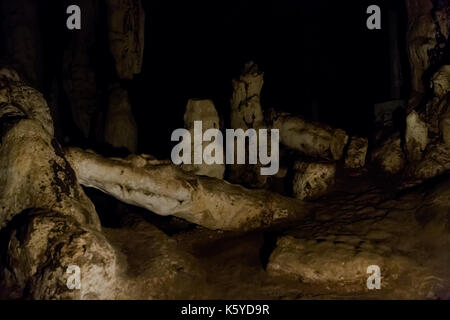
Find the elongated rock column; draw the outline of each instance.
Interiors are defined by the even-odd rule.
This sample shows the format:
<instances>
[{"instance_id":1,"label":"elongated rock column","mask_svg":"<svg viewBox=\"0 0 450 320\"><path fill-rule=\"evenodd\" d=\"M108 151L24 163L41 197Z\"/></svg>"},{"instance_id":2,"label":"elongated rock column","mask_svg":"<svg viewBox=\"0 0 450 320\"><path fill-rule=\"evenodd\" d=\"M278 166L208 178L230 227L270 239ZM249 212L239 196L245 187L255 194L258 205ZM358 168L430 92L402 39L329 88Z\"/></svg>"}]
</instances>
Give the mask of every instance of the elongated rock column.
<instances>
[{"instance_id":1,"label":"elongated rock column","mask_svg":"<svg viewBox=\"0 0 450 320\"><path fill-rule=\"evenodd\" d=\"M143 59L144 43L145 14L142 5L141 0L107 0L108 14L109 42L111 52L114 59L117 73L120 79L132 79L134 75L140 73Z\"/></svg>"},{"instance_id":2,"label":"elongated rock column","mask_svg":"<svg viewBox=\"0 0 450 320\"><path fill-rule=\"evenodd\" d=\"M74 167L81 184L98 189L126 203L142 207L161 215L173 215L211 229L234 230L246 230L266 226L274 223L278 220L304 216L309 213L310 205L300 201L263 190L249 190L239 185L233 185L222 180L188 174L167 161L152 160L146 156L133 156L126 159L112 159L104 158L92 152L88 152L75 148L69 148L66 152L70 163Z\"/></svg>"},{"instance_id":3,"label":"elongated rock column","mask_svg":"<svg viewBox=\"0 0 450 320\"><path fill-rule=\"evenodd\" d=\"M220 120L214 104L211 100L202 100L190 99L187 104L186 111L184 115L184 120L185 128L190 131L192 139L192 150L194 150L194 121L201 121L203 132L209 129L219 129ZM195 164L191 158L192 164L183 165L182 168L187 171L191 171L197 175L202 175L216 178L223 179L225 168L224 162L223 164ZM203 142L202 146L205 147L212 143L218 143L214 141ZM219 146L223 148L223 145ZM203 138L203 133L202 134L202 140Z\"/></svg>"},{"instance_id":4,"label":"elongated rock column","mask_svg":"<svg viewBox=\"0 0 450 320\"><path fill-rule=\"evenodd\" d=\"M106 115L105 128L105 141L113 146L117 148L123 147L128 149L131 153L136 153L137 145L137 127L135 119L133 115L127 92L118 85L113 85L110 91L109 102L109 107Z\"/></svg>"}]
</instances>

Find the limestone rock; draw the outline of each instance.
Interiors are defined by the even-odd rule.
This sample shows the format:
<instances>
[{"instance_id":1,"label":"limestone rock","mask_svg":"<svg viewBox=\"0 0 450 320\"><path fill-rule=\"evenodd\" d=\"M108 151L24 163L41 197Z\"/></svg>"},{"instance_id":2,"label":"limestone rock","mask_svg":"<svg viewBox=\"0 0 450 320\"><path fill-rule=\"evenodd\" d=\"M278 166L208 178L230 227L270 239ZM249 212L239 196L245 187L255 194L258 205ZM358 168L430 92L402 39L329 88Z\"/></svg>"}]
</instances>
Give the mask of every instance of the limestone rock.
<instances>
[{"instance_id":1,"label":"limestone rock","mask_svg":"<svg viewBox=\"0 0 450 320\"><path fill-rule=\"evenodd\" d=\"M105 126L105 141L113 146L117 148L126 147L131 153L136 153L137 149L137 127L135 119L132 112L131 105L129 101L127 90L122 89L119 85L116 85L111 88L109 99L109 107L106 115Z\"/></svg>"},{"instance_id":2,"label":"limestone rock","mask_svg":"<svg viewBox=\"0 0 450 320\"><path fill-rule=\"evenodd\" d=\"M208 289L205 272L193 256L179 248L176 242L159 229L142 219L131 214L127 217L125 225L120 228L110 229L103 229L103 233L118 253L118 261L121 268L120 276L123 280L120 284L118 299L195 299L204 296Z\"/></svg>"},{"instance_id":3,"label":"limestone rock","mask_svg":"<svg viewBox=\"0 0 450 320\"><path fill-rule=\"evenodd\" d=\"M109 37L109 43L111 52L114 59L117 73L120 79L132 79L134 75L140 73L143 59L144 43L145 15L141 0L107 0Z\"/></svg>"},{"instance_id":4,"label":"limestone rock","mask_svg":"<svg viewBox=\"0 0 450 320\"><path fill-rule=\"evenodd\" d=\"M80 223L88 225L95 229L100 228L100 223L92 203L86 196L79 185L74 172L66 159L60 146L53 136L53 127L48 106L40 93L18 81L4 77L0 78L0 100L8 102L0 105L0 122L6 130L2 131L0 150L0 227L4 225L16 215L26 209L33 208L45 208L61 212L72 217Z\"/></svg>"},{"instance_id":5,"label":"limestone rock","mask_svg":"<svg viewBox=\"0 0 450 320\"><path fill-rule=\"evenodd\" d=\"M273 113L271 116L272 123L271 128L280 130L280 142L289 148L300 151L307 155L329 159L339 160L342 156L344 148L348 140L348 136L343 130L332 128L323 124L307 122L302 118L285 113Z\"/></svg>"},{"instance_id":6,"label":"limestone rock","mask_svg":"<svg viewBox=\"0 0 450 320\"><path fill-rule=\"evenodd\" d=\"M436 176L440 175L450 170L450 148L448 145L442 144L436 144L429 147L424 155L422 160L414 164L408 168L407 172L407 176L414 180L415 184Z\"/></svg>"},{"instance_id":7,"label":"limestone rock","mask_svg":"<svg viewBox=\"0 0 450 320\"><path fill-rule=\"evenodd\" d=\"M250 128L259 129L265 127L264 119L260 99L261 92L264 81L264 74L252 60L245 65L241 75L238 79L233 79L232 83L233 87L233 93L231 101L231 128L236 129L242 129L245 131ZM246 185L255 188L262 188L267 184L268 176L261 176L260 171L261 166L259 163L254 165L247 164L243 165L228 165L228 180L232 182Z\"/></svg>"},{"instance_id":8,"label":"limestone rock","mask_svg":"<svg viewBox=\"0 0 450 320\"><path fill-rule=\"evenodd\" d=\"M152 160L137 156L126 159L113 158L113 159L104 158L92 152L88 152L75 148L68 148L66 152L70 162L74 167L81 184L98 189L126 203L142 207L161 215L173 215L211 229L234 230L247 230L269 225L277 221L301 216L307 213L310 205L300 201L263 190L252 190L217 179L189 174L170 163ZM140 161L133 161L137 157Z\"/></svg>"},{"instance_id":9,"label":"limestone rock","mask_svg":"<svg viewBox=\"0 0 450 320\"><path fill-rule=\"evenodd\" d=\"M19 75L13 69L5 67L0 69L0 101L2 104L0 111L0 116L7 116L13 109L30 119L36 120L49 135L53 137L54 131L53 122L49 108L42 94L33 88L22 82Z\"/></svg>"},{"instance_id":10,"label":"limestone rock","mask_svg":"<svg viewBox=\"0 0 450 320\"><path fill-rule=\"evenodd\" d=\"M422 77L424 72L430 67L430 59L429 55L436 46L437 42L436 35L436 26L431 13L433 8L433 4L431 0L422 1L420 0L407 0L406 5L408 13L408 26L407 39L409 58L411 69L412 86L413 94L423 94L424 88Z\"/></svg>"},{"instance_id":11,"label":"limestone rock","mask_svg":"<svg viewBox=\"0 0 450 320\"><path fill-rule=\"evenodd\" d=\"M364 167L368 146L368 138L354 137L351 140L351 141L347 151L347 155L345 161L345 167L350 168L357 168Z\"/></svg>"},{"instance_id":12,"label":"limestone rock","mask_svg":"<svg viewBox=\"0 0 450 320\"><path fill-rule=\"evenodd\" d=\"M220 127L220 121L219 116L213 103L211 100L204 100L190 99L187 104L184 119L185 128L190 131L192 140L192 150L194 150L194 121L202 121L202 134L207 130L212 128L219 129ZM193 160L191 158L192 164L183 164L182 169L187 171L192 172L198 175L202 175L216 178L223 179L225 170L225 164L211 164L209 165L205 163L201 164L193 164ZM212 143L213 142L203 142L203 148Z\"/></svg>"},{"instance_id":13,"label":"limestone rock","mask_svg":"<svg viewBox=\"0 0 450 320\"><path fill-rule=\"evenodd\" d=\"M447 109L445 113L441 116L440 123L440 130L443 142L449 147L450 147L450 107L447 106Z\"/></svg>"},{"instance_id":14,"label":"limestone rock","mask_svg":"<svg viewBox=\"0 0 450 320\"><path fill-rule=\"evenodd\" d=\"M424 151L428 143L428 128L426 123L420 119L419 115L413 110L407 117L406 122L405 145L406 149L408 153L408 158L412 161L416 161L421 159L423 151Z\"/></svg>"},{"instance_id":15,"label":"limestone rock","mask_svg":"<svg viewBox=\"0 0 450 320\"><path fill-rule=\"evenodd\" d=\"M432 81L432 85L434 92L435 96L442 98L450 92L450 65L443 65L433 76Z\"/></svg>"},{"instance_id":16,"label":"limestone rock","mask_svg":"<svg viewBox=\"0 0 450 320\"><path fill-rule=\"evenodd\" d=\"M117 280L117 264L115 252L101 233L81 225L72 218L53 211L40 209L24 212L11 222L6 229L8 236L8 242L3 244L7 247L7 265L3 268L2 283L0 291L0 295L8 298L53 299L112 299L116 297L116 290L121 287ZM76 271L68 267L75 266L79 268L80 274L81 286L79 290L74 288L70 289L67 284L75 284L70 277Z\"/></svg>"},{"instance_id":17,"label":"limestone rock","mask_svg":"<svg viewBox=\"0 0 450 320\"><path fill-rule=\"evenodd\" d=\"M233 85L233 93L231 101L231 126L233 129L242 128L244 131L249 128L258 128L263 126L263 115L260 100L260 95L264 80L263 81L264 74L255 63L250 62L245 65L242 75L238 79L234 79L232 83Z\"/></svg>"},{"instance_id":18,"label":"limestone rock","mask_svg":"<svg viewBox=\"0 0 450 320\"><path fill-rule=\"evenodd\" d=\"M372 152L371 159L374 161L380 166L382 170L388 173L393 174L399 173L404 167L405 163L405 156L402 149L401 144L401 140L398 135L394 135L389 138L379 147Z\"/></svg>"},{"instance_id":19,"label":"limestone rock","mask_svg":"<svg viewBox=\"0 0 450 320\"><path fill-rule=\"evenodd\" d=\"M427 271L420 267L420 263L411 259L405 255L401 255L393 251L389 247L377 244L377 242L353 236L330 236L319 239L298 239L291 236L285 236L278 239L276 248L271 255L267 268L268 274L293 277L303 282L317 285L321 284L336 291L341 290L348 292L357 291L368 291L366 283L369 276L367 270L369 266L375 265L380 267L382 279L381 288L385 290L395 287L397 279L414 274L426 275Z\"/></svg>"},{"instance_id":20,"label":"limestone rock","mask_svg":"<svg viewBox=\"0 0 450 320\"><path fill-rule=\"evenodd\" d=\"M336 167L335 163L315 162L296 162L294 167L295 173L293 184L293 191L294 195L297 199L304 200L304 199L311 200L318 198L326 193L334 182Z\"/></svg>"}]
</instances>

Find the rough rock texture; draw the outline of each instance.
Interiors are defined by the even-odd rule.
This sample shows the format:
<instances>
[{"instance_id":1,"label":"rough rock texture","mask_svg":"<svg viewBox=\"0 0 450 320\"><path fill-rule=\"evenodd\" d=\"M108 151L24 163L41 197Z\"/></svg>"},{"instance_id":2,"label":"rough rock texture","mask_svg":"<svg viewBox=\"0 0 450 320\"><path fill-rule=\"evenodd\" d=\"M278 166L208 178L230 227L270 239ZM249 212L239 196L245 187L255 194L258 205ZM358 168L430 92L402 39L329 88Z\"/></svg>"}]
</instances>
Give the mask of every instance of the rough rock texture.
<instances>
[{"instance_id":1,"label":"rough rock texture","mask_svg":"<svg viewBox=\"0 0 450 320\"><path fill-rule=\"evenodd\" d=\"M236 129L242 129L245 131L250 128L257 129L265 128L264 118L260 101L260 96L264 81L264 74L254 62L250 61L245 66L239 78L232 81L233 91L231 102L231 128ZM260 171L261 166L259 163L254 165L247 164L243 165L228 165L228 180L232 182L243 184L256 188L261 188L265 186L269 176L261 176ZM249 150L246 144L246 152Z\"/></svg>"},{"instance_id":2,"label":"rough rock texture","mask_svg":"<svg viewBox=\"0 0 450 320\"><path fill-rule=\"evenodd\" d=\"M241 76L237 79L233 79L233 93L231 101L231 128L236 129L241 127L244 131L249 128L259 128L263 126L263 115L260 100L260 95L264 80L264 74L255 63L249 61L245 66Z\"/></svg>"},{"instance_id":3,"label":"rough rock texture","mask_svg":"<svg viewBox=\"0 0 450 320\"><path fill-rule=\"evenodd\" d=\"M407 116L406 121L405 146L408 155L408 159L412 161L416 161L421 159L423 151L424 151L428 143L428 128L426 123L420 119L420 117L414 110Z\"/></svg>"},{"instance_id":4,"label":"rough rock texture","mask_svg":"<svg viewBox=\"0 0 450 320\"><path fill-rule=\"evenodd\" d=\"M442 98L448 94L450 90L450 65L444 65L433 75L432 80L431 80L434 93L436 97Z\"/></svg>"},{"instance_id":5,"label":"rough rock texture","mask_svg":"<svg viewBox=\"0 0 450 320\"><path fill-rule=\"evenodd\" d=\"M299 117L284 113L279 113L273 112L270 116L272 124L271 128L280 130L280 142L289 148L300 151L307 155L330 159L339 160L342 156L344 148L348 140L347 134L342 129L334 129L322 124L308 122Z\"/></svg>"},{"instance_id":6,"label":"rough rock texture","mask_svg":"<svg viewBox=\"0 0 450 320\"><path fill-rule=\"evenodd\" d=\"M368 139L359 137L352 137L350 144L347 150L347 154L345 160L345 168L357 168L364 167L367 153L368 145Z\"/></svg>"},{"instance_id":7,"label":"rough rock texture","mask_svg":"<svg viewBox=\"0 0 450 320\"><path fill-rule=\"evenodd\" d=\"M212 128L219 129L220 127L220 120L214 104L211 100L204 100L190 99L187 104L184 119L185 128L189 130L191 134L192 144L192 150L194 150L194 121L202 121L202 134L207 130ZM183 170L194 173L198 175L202 175L220 179L223 179L225 168L225 164L213 164L209 165L205 163L201 164L193 164L194 160L191 158L192 164L187 164L182 166ZM203 148L204 148L212 142L203 142ZM222 149L223 145L220 146Z\"/></svg>"},{"instance_id":8,"label":"rough rock texture","mask_svg":"<svg viewBox=\"0 0 450 320\"><path fill-rule=\"evenodd\" d=\"M5 55L10 65L20 72L23 78L28 82L34 86L41 86L42 69L41 65L42 59L38 15L38 2L30 0L18 0L16 1L2 1L0 5L1 23L3 37L1 40L5 50Z\"/></svg>"},{"instance_id":9,"label":"rough rock texture","mask_svg":"<svg viewBox=\"0 0 450 320\"><path fill-rule=\"evenodd\" d=\"M440 120L440 130L443 142L449 147L450 147L450 108L448 107L450 104L449 105L448 103L446 112L443 114Z\"/></svg>"},{"instance_id":10,"label":"rough rock texture","mask_svg":"<svg viewBox=\"0 0 450 320\"><path fill-rule=\"evenodd\" d=\"M117 282L117 263L114 250L101 233L80 224L70 217L53 211L42 209L34 209L17 216L1 233L9 240L1 245L6 247L6 253L3 258L5 262L1 279L0 296L11 298L49 299L111 299L116 298L116 291L121 287ZM69 278L74 272L68 266L76 266L80 268L80 289L69 288L67 284L74 284Z\"/></svg>"},{"instance_id":11,"label":"rough rock texture","mask_svg":"<svg viewBox=\"0 0 450 320\"><path fill-rule=\"evenodd\" d=\"M123 147L127 148L131 153L136 153L137 147L137 127L135 119L133 115L127 92L118 85L113 85L110 91L109 102L109 107L106 114L105 127L105 141L113 146L118 148Z\"/></svg>"},{"instance_id":12,"label":"rough rock texture","mask_svg":"<svg viewBox=\"0 0 450 320\"><path fill-rule=\"evenodd\" d=\"M75 169L80 183L86 186L96 188L126 203L142 207L161 215L174 215L210 229L235 230L246 230L268 225L278 220L307 214L308 205L297 200L288 198L264 190L249 190L237 185L230 184L222 180L188 174L167 161L152 160L145 156L133 156L126 159L110 159L104 158L92 152L88 152L75 148L70 148L66 151L70 162Z\"/></svg>"},{"instance_id":13,"label":"rough rock texture","mask_svg":"<svg viewBox=\"0 0 450 320\"><path fill-rule=\"evenodd\" d=\"M98 14L98 1L84 0L77 0L76 4L82 8L82 29L70 33L71 40L64 53L63 62L63 86L68 98L74 121L85 137L89 137L93 124L93 116L97 109L97 89L95 69L96 62L93 55L99 48L95 48L96 42L96 22Z\"/></svg>"},{"instance_id":14,"label":"rough rock texture","mask_svg":"<svg viewBox=\"0 0 450 320\"><path fill-rule=\"evenodd\" d=\"M384 172L391 174L395 174L400 172L404 168L405 164L405 156L402 149L400 136L394 135L383 142L381 146L374 150L371 156L372 161L376 162Z\"/></svg>"},{"instance_id":15,"label":"rough rock texture","mask_svg":"<svg viewBox=\"0 0 450 320\"><path fill-rule=\"evenodd\" d=\"M413 164L407 169L406 175L409 179L405 185L415 184L419 183L436 176L443 174L449 170L450 170L450 148L448 145L442 144L436 144L428 148L421 161Z\"/></svg>"},{"instance_id":16,"label":"rough rock texture","mask_svg":"<svg viewBox=\"0 0 450 320\"><path fill-rule=\"evenodd\" d=\"M272 254L267 269L270 274L297 276L303 283L321 283L340 286L345 290L354 290L355 285L363 288L368 277L367 268L372 265L378 265L387 276L383 278L383 287L393 280L418 267L419 263L404 256L392 253L391 248L378 244L374 241L359 238L355 236L340 236L330 235L319 239L297 239L291 236L286 236L278 239L276 248Z\"/></svg>"},{"instance_id":17,"label":"rough rock texture","mask_svg":"<svg viewBox=\"0 0 450 320\"><path fill-rule=\"evenodd\" d=\"M358 184L354 188L346 183L342 192L332 200L325 201L315 213L314 219L310 221L306 219L293 229L285 232L278 239L276 248L271 254L267 268L269 275L275 275L301 281L303 285L321 286L320 293L325 296L328 291L330 298L346 295L347 297L397 299L448 299L450 282L449 263L450 230L449 217L450 204L449 183L448 176L446 180L436 181L433 187L417 188L401 194L387 193L383 190ZM371 265L378 265L381 270L381 290L367 290L366 281L370 276L366 269Z\"/></svg>"},{"instance_id":18,"label":"rough rock texture","mask_svg":"<svg viewBox=\"0 0 450 320\"><path fill-rule=\"evenodd\" d=\"M0 101L5 102L0 105L0 120L3 128L0 149L0 227L16 215L26 209L33 208L45 208L60 212L74 218L77 222L89 225L93 228L98 229L100 224L93 205L84 193L78 183L74 172L67 161L61 148L53 136L53 127L48 106L40 93L17 80L16 76L12 73L14 80L6 76L4 70L0 74Z\"/></svg>"},{"instance_id":19,"label":"rough rock texture","mask_svg":"<svg viewBox=\"0 0 450 320\"><path fill-rule=\"evenodd\" d=\"M123 226L118 229L103 229L103 233L118 253L118 260L120 267L120 277L122 281L118 284L119 290L118 299L198 299L208 294L208 286L205 282L205 272L193 256L180 249L177 243L163 232L144 220L131 214Z\"/></svg>"},{"instance_id":20,"label":"rough rock texture","mask_svg":"<svg viewBox=\"0 0 450 320\"><path fill-rule=\"evenodd\" d=\"M140 73L143 59L144 43L145 13L142 6L141 0L107 0L108 16L109 40L110 49L115 62L116 70L120 79L132 79L134 75Z\"/></svg>"},{"instance_id":21,"label":"rough rock texture","mask_svg":"<svg viewBox=\"0 0 450 320\"><path fill-rule=\"evenodd\" d=\"M415 99L415 96L421 96L424 92L424 75L431 68L436 68L441 62L444 56L445 48L449 33L450 10L446 1L418 0L407 0L406 5L408 13L408 33L407 37L410 65L411 63L412 85L413 93L411 106L414 107L420 99Z\"/></svg>"},{"instance_id":22,"label":"rough rock texture","mask_svg":"<svg viewBox=\"0 0 450 320\"><path fill-rule=\"evenodd\" d=\"M295 174L293 184L293 193L296 198L302 200L313 200L323 195L327 192L334 182L336 167L336 163L316 162L303 162L297 161L294 166Z\"/></svg>"}]
</instances>

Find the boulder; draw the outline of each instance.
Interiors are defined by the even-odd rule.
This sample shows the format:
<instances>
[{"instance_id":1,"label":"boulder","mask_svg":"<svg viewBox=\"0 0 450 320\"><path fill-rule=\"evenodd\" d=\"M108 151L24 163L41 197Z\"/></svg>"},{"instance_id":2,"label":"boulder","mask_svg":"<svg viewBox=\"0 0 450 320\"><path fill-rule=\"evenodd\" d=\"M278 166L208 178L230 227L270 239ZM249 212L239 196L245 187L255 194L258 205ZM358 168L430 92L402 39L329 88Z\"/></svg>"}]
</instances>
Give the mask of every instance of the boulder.
<instances>
[{"instance_id":1,"label":"boulder","mask_svg":"<svg viewBox=\"0 0 450 320\"><path fill-rule=\"evenodd\" d=\"M82 225L72 218L54 211L43 209L33 209L22 213L14 218L1 233L9 240L1 244L6 250L6 264L2 270L0 290L0 297L11 299L90 299L116 299L116 292L120 287L117 275L117 260L114 250L101 233ZM76 288L77 280L73 276L79 271L80 286Z\"/></svg>"},{"instance_id":2,"label":"boulder","mask_svg":"<svg viewBox=\"0 0 450 320\"><path fill-rule=\"evenodd\" d=\"M381 282L381 289L386 291L391 289L395 289L400 279L408 278L420 280L431 275L426 268L421 268L421 264L405 255L401 255L390 248L377 242L351 235L331 235L318 239L301 239L290 236L284 236L279 238L275 249L270 256L267 270L268 274L298 279L304 283L324 286L330 290L337 292L368 292L367 280L374 271L370 269L368 270L369 266L378 266L380 270ZM421 281L417 281L414 285L418 287Z\"/></svg>"},{"instance_id":3,"label":"boulder","mask_svg":"<svg viewBox=\"0 0 450 320\"><path fill-rule=\"evenodd\" d=\"M297 161L294 166L295 174L293 184L293 193L296 198L302 200L313 200L325 194L333 184L335 180L336 167L335 163L319 162L305 162Z\"/></svg>"},{"instance_id":4,"label":"boulder","mask_svg":"<svg viewBox=\"0 0 450 320\"><path fill-rule=\"evenodd\" d=\"M424 151L428 143L428 129L427 125L424 121L420 119L419 115L414 111L413 111L407 116L406 121L405 146L410 161L416 161L421 159L423 151Z\"/></svg>"},{"instance_id":5,"label":"boulder","mask_svg":"<svg viewBox=\"0 0 450 320\"><path fill-rule=\"evenodd\" d=\"M405 156L402 149L401 142L399 135L393 135L381 144L381 146L374 150L371 156L372 160L379 165L382 170L390 174L397 174L404 168L405 164Z\"/></svg>"},{"instance_id":6,"label":"boulder","mask_svg":"<svg viewBox=\"0 0 450 320\"><path fill-rule=\"evenodd\" d=\"M348 148L347 153L345 160L345 168L357 168L364 167L368 146L368 139L359 137L352 137L350 144Z\"/></svg>"},{"instance_id":7,"label":"boulder","mask_svg":"<svg viewBox=\"0 0 450 320\"><path fill-rule=\"evenodd\" d=\"M280 142L288 148L299 151L307 155L321 158L339 160L342 156L344 148L348 140L348 136L344 130L332 128L324 124L309 122L297 116L291 115L287 113L278 113L274 111L270 114L271 129L279 129L280 133Z\"/></svg>"}]
</instances>

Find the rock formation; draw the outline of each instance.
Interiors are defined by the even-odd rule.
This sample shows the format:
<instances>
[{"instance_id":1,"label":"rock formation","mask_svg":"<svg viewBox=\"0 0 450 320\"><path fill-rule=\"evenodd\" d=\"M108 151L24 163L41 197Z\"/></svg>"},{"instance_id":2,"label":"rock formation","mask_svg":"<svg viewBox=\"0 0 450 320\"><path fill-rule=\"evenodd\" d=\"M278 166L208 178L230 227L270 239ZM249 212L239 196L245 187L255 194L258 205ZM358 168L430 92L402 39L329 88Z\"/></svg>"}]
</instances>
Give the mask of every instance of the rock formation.
<instances>
[{"instance_id":1,"label":"rock formation","mask_svg":"<svg viewBox=\"0 0 450 320\"><path fill-rule=\"evenodd\" d=\"M245 131L250 128L257 129L265 128L264 118L260 100L260 96L264 81L264 74L254 62L250 60L244 67L240 76L232 81L233 91L231 102L231 128L236 129L241 129ZM261 188L266 185L268 177L259 174L261 165L258 164L254 165L228 165L228 179L232 182L244 184L252 187Z\"/></svg>"},{"instance_id":2,"label":"rock formation","mask_svg":"<svg viewBox=\"0 0 450 320\"><path fill-rule=\"evenodd\" d=\"M142 5L141 0L107 0L108 13L109 46L114 60L117 73L120 79L132 79L134 75L140 73L143 59L144 41L145 14Z\"/></svg>"},{"instance_id":3,"label":"rock formation","mask_svg":"<svg viewBox=\"0 0 450 320\"><path fill-rule=\"evenodd\" d=\"M359 168L364 167L367 153L368 145L368 139L359 137L352 137L348 148L345 160L345 168Z\"/></svg>"},{"instance_id":4,"label":"rock formation","mask_svg":"<svg viewBox=\"0 0 450 320\"><path fill-rule=\"evenodd\" d=\"M98 189L126 203L142 207L161 215L174 215L196 224L212 229L231 230L247 230L268 225L278 220L286 219L307 214L308 205L294 199L284 197L264 190L248 190L239 185L234 185L221 180L188 174L175 166L169 161L154 160L145 156L133 156L126 159L110 159L104 158L92 152L88 152L75 148L70 148L66 152L70 162L74 168L81 184Z\"/></svg>"},{"instance_id":5,"label":"rock formation","mask_svg":"<svg viewBox=\"0 0 450 320\"><path fill-rule=\"evenodd\" d=\"M376 162L383 171L390 174L395 174L399 173L404 168L405 164L405 156L402 147L401 143L401 139L399 135L393 135L381 144L381 146L376 149L372 152L371 159Z\"/></svg>"},{"instance_id":6,"label":"rock formation","mask_svg":"<svg viewBox=\"0 0 450 320\"><path fill-rule=\"evenodd\" d=\"M405 145L409 160L414 161L420 160L425 149L428 143L428 128L426 123L420 119L418 114L414 110L406 117L406 122Z\"/></svg>"},{"instance_id":7,"label":"rock formation","mask_svg":"<svg viewBox=\"0 0 450 320\"><path fill-rule=\"evenodd\" d=\"M316 162L311 162L297 161L294 166L295 174L293 184L293 193L296 198L302 200L314 200L325 194L334 183L336 168L336 163Z\"/></svg>"},{"instance_id":8,"label":"rock formation","mask_svg":"<svg viewBox=\"0 0 450 320\"><path fill-rule=\"evenodd\" d=\"M233 79L233 93L231 101L231 128L236 129L240 128L244 130L251 128L257 129L264 126L263 121L263 115L260 100L260 96L264 80L263 81L264 74L254 62L248 62L245 66L241 76L237 79Z\"/></svg>"},{"instance_id":9,"label":"rock formation","mask_svg":"<svg viewBox=\"0 0 450 320\"><path fill-rule=\"evenodd\" d=\"M108 111L107 109L105 124L105 142L106 142L117 148L125 147L132 153L136 153L137 149L137 128L135 118L134 118L129 100L127 91L123 89L117 84L112 86L110 90Z\"/></svg>"},{"instance_id":10,"label":"rock formation","mask_svg":"<svg viewBox=\"0 0 450 320\"><path fill-rule=\"evenodd\" d=\"M412 88L413 92L410 107L416 107L425 90L426 85L424 76L430 76L429 71L433 73L442 61L445 48L445 44L448 39L450 14L448 6L445 1L436 1L428 0L424 1L418 0L406 0L406 5L408 12L408 32L407 39L412 79Z\"/></svg>"},{"instance_id":11,"label":"rock formation","mask_svg":"<svg viewBox=\"0 0 450 320\"><path fill-rule=\"evenodd\" d=\"M335 129L323 124L308 122L299 117L285 113L272 112L270 116L271 128L280 129L280 142L287 147L301 152L307 155L321 158L339 160L342 156L344 148L348 140L348 135L342 129Z\"/></svg>"},{"instance_id":12,"label":"rock formation","mask_svg":"<svg viewBox=\"0 0 450 320\"><path fill-rule=\"evenodd\" d=\"M219 116L213 103L211 100L204 100L190 99L187 104L184 116L184 122L185 128L189 130L191 134L191 137L194 137L194 121L201 121L203 132L209 129L215 128L216 129L220 129L220 121ZM186 164L182 166L183 170L197 174L217 178L223 180L225 168L225 164ZM203 147L205 147L214 141L209 142L203 142ZM194 150L194 142L192 138L192 150ZM192 158L190 163L194 163Z\"/></svg>"}]
</instances>

